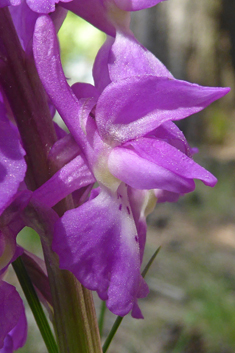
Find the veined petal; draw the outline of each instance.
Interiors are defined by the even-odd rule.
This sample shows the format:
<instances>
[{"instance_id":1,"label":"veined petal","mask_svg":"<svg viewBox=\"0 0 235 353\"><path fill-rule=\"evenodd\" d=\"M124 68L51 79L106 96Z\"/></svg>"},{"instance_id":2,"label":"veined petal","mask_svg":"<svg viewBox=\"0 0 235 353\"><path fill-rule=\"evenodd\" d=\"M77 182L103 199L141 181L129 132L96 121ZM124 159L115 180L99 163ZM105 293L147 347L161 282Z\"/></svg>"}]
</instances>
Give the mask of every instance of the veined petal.
<instances>
[{"instance_id":1,"label":"veined petal","mask_svg":"<svg viewBox=\"0 0 235 353\"><path fill-rule=\"evenodd\" d=\"M110 172L116 177L136 189L156 189L156 188L178 193L185 193L193 191L195 187L195 184L193 180L181 176L140 156L133 150L117 147L111 151L109 156L108 165Z\"/></svg>"},{"instance_id":2,"label":"veined petal","mask_svg":"<svg viewBox=\"0 0 235 353\"><path fill-rule=\"evenodd\" d=\"M27 325L25 317L24 308L22 300L16 290L15 287L3 281L0 281L0 348L5 349L4 345L9 343L7 336L11 337L14 349L20 348L25 343L27 332Z\"/></svg>"},{"instance_id":3,"label":"veined petal","mask_svg":"<svg viewBox=\"0 0 235 353\"><path fill-rule=\"evenodd\" d=\"M125 144L125 147L133 149L140 157L150 162L155 163L160 166L184 178L191 179L198 179L202 180L204 184L212 187L216 185L217 179L213 175L204 168L199 165L191 158L166 142L161 140L149 138L140 138L140 139L131 141Z\"/></svg>"},{"instance_id":4,"label":"veined petal","mask_svg":"<svg viewBox=\"0 0 235 353\"><path fill-rule=\"evenodd\" d=\"M173 120L180 120L203 109L211 103L228 93L229 88L204 87L179 80L153 76L149 75L136 77L131 77L108 85L99 98L96 109L96 117L97 125L100 135L105 139L109 141L124 142L144 135L152 131L166 121Z\"/></svg>"},{"instance_id":5,"label":"veined petal","mask_svg":"<svg viewBox=\"0 0 235 353\"><path fill-rule=\"evenodd\" d=\"M60 267L71 271L86 288L97 291L101 299L106 300L107 307L115 314L123 316L133 309L133 305L138 303L136 298L146 296L148 292L147 287L140 274L140 255L137 231L135 225L131 212L131 208L126 193L126 187L123 183L117 193L110 195L105 189L96 197L74 210L67 211L63 217L56 223L53 245L53 250L56 251L60 259Z\"/></svg>"}]
</instances>

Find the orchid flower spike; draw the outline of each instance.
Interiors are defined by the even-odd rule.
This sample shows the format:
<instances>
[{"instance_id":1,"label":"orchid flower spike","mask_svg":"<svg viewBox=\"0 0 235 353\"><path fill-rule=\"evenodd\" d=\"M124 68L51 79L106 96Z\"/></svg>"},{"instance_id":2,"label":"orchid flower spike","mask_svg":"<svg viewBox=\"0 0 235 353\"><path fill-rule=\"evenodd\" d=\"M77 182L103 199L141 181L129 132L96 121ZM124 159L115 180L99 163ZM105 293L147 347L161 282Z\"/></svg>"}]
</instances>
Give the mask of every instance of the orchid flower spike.
<instances>
[{"instance_id":1,"label":"orchid flower spike","mask_svg":"<svg viewBox=\"0 0 235 353\"><path fill-rule=\"evenodd\" d=\"M100 70L105 73L106 82L100 82L97 74L96 86L77 84L71 89L68 85L62 69L56 35L52 22L49 17L43 16L37 20L34 38L34 55L39 75L48 94L78 144L90 170L99 184L99 188L93 191L89 200L79 207L69 211L56 223L53 248L59 255L61 268L70 270L86 288L97 291L101 299L106 300L107 307L114 313L122 316L132 311L132 317L142 317L137 301L148 294L148 288L140 273L145 237L145 233L141 215L152 205L151 189L160 189L170 193L183 194L194 190L195 186L194 179L201 179L206 185L214 186L217 178L193 161L190 149L184 137L172 121L182 119L203 109L215 100L223 96L228 92L227 88L204 87L174 79L164 66L130 37L117 36L111 47L109 42L100 58ZM136 54L140 53L139 59L142 63L133 64L128 48L129 43ZM133 194L149 189L139 204L133 201Z\"/></svg>"}]
</instances>

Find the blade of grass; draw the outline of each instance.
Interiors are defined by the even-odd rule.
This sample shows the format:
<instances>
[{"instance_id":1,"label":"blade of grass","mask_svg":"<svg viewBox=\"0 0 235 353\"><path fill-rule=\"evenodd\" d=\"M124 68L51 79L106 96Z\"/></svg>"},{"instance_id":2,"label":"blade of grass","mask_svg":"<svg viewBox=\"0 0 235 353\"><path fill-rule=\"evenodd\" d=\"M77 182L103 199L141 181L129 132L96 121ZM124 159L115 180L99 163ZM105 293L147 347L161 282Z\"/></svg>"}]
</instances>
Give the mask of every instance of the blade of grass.
<instances>
[{"instance_id":1,"label":"blade of grass","mask_svg":"<svg viewBox=\"0 0 235 353\"><path fill-rule=\"evenodd\" d=\"M56 342L44 312L33 285L26 270L21 257L18 257L12 264L12 265L17 276L26 298L34 316L36 322L40 331L48 351L48 353L58 353L58 350Z\"/></svg>"},{"instance_id":2,"label":"blade of grass","mask_svg":"<svg viewBox=\"0 0 235 353\"><path fill-rule=\"evenodd\" d=\"M153 262L155 259L161 248L161 246L159 246L150 259L144 269L142 273L143 278L145 278L146 275Z\"/></svg>"},{"instance_id":3,"label":"blade of grass","mask_svg":"<svg viewBox=\"0 0 235 353\"><path fill-rule=\"evenodd\" d=\"M118 316L115 321L107 337L103 346L103 353L106 353L109 347L109 346L113 339L124 317ZM159 246L150 259L144 269L142 273L142 276L145 277L148 271L156 257L159 252L161 248L161 246Z\"/></svg>"}]
</instances>

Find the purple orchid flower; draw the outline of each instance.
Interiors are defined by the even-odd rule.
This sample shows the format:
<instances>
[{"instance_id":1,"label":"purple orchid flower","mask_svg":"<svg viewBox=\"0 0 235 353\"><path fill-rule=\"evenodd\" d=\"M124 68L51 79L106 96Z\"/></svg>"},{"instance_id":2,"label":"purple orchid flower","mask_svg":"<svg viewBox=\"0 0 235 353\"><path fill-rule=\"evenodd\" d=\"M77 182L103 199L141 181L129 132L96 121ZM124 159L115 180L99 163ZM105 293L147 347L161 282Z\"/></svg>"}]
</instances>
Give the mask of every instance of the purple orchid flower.
<instances>
[{"instance_id":1,"label":"purple orchid flower","mask_svg":"<svg viewBox=\"0 0 235 353\"><path fill-rule=\"evenodd\" d=\"M107 34L115 37L116 29L118 27L125 28L129 28L130 18L130 11L136 11L152 7L165 0L90 0L84 1L78 0L74 0L68 3L59 3L60 5L73 12Z\"/></svg>"},{"instance_id":2,"label":"purple orchid flower","mask_svg":"<svg viewBox=\"0 0 235 353\"><path fill-rule=\"evenodd\" d=\"M53 25L49 17L43 16L37 20L34 39L34 55L39 74L47 92L80 147L82 153L91 171L101 187L92 192L90 200L76 209L68 211L56 224L53 247L60 257L60 267L72 271L82 284L92 290L96 290L112 312L123 316L132 310L132 317L143 317L136 300L147 295L148 289L140 273L145 234L140 210L148 208L145 202L138 204L132 201L132 193L147 189L159 189L182 195L195 189L194 178L202 180L206 185L215 186L216 178L193 161L186 143L172 121L182 119L201 110L215 100L226 94L229 89L205 87L174 79L162 64L141 48L132 43L135 51L143 53L138 58L143 61L132 68L132 61L128 62L121 54L127 44L124 37L123 46L117 37L113 47L111 57L115 56L111 66L107 54L111 52L106 50L100 61L100 69L106 72L106 82L102 82L103 90L80 84L75 85L72 90L67 83L61 65L57 40ZM127 57L132 58L128 52Z\"/></svg>"}]
</instances>

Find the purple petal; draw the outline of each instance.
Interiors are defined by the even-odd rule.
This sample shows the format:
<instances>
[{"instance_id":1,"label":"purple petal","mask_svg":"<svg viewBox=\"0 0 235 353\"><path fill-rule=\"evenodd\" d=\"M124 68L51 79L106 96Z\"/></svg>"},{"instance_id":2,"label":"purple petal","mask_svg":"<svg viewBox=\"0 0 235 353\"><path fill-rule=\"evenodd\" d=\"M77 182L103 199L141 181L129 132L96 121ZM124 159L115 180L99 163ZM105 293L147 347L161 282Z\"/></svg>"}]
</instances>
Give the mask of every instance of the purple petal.
<instances>
[{"instance_id":1,"label":"purple petal","mask_svg":"<svg viewBox=\"0 0 235 353\"><path fill-rule=\"evenodd\" d=\"M173 78L172 74L166 68L155 56L139 43L131 33L124 33L117 31L114 43L111 48L108 60L109 76L110 74L111 81L116 81L133 76L146 75L154 75L160 77L164 77Z\"/></svg>"},{"instance_id":2,"label":"purple petal","mask_svg":"<svg viewBox=\"0 0 235 353\"><path fill-rule=\"evenodd\" d=\"M119 8L126 11L136 11L152 7L161 2L166 0L114 0L114 1Z\"/></svg>"},{"instance_id":3,"label":"purple petal","mask_svg":"<svg viewBox=\"0 0 235 353\"><path fill-rule=\"evenodd\" d=\"M93 76L95 84L96 87L99 92L102 92L107 85L111 82L109 74L108 65L110 51L112 46L114 42L113 38L108 36L105 42L101 48L100 49L96 57L93 68Z\"/></svg>"},{"instance_id":4,"label":"purple petal","mask_svg":"<svg viewBox=\"0 0 235 353\"><path fill-rule=\"evenodd\" d=\"M73 92L76 96L78 99L85 98L93 98L97 101L99 97L99 93L97 89L93 85L85 83L81 83L77 82L79 83L75 83L72 87Z\"/></svg>"},{"instance_id":5,"label":"purple petal","mask_svg":"<svg viewBox=\"0 0 235 353\"><path fill-rule=\"evenodd\" d=\"M132 77L110 84L101 95L96 108L96 117L97 125L100 135L107 140L125 141L142 136L155 129L166 121L173 120L180 120L203 109L214 101L220 98L229 92L229 88L204 87L186 82L178 80L146 75L147 76Z\"/></svg>"},{"instance_id":6,"label":"purple petal","mask_svg":"<svg viewBox=\"0 0 235 353\"><path fill-rule=\"evenodd\" d=\"M25 317L23 302L22 301L14 286L11 285L1 280L0 285L0 344L0 348L3 348L5 343L5 339L8 335L12 338L14 350L22 346L25 342L26 337L27 333L27 325ZM6 344L9 344L8 340L6 340Z\"/></svg>"},{"instance_id":7,"label":"purple petal","mask_svg":"<svg viewBox=\"0 0 235 353\"><path fill-rule=\"evenodd\" d=\"M78 156L75 158L56 173L45 183L38 189L33 193L33 198L36 199L49 207L53 206L69 194L78 189L82 187L86 186L95 182L95 180L81 156Z\"/></svg>"},{"instance_id":8,"label":"purple petal","mask_svg":"<svg viewBox=\"0 0 235 353\"><path fill-rule=\"evenodd\" d=\"M62 117L68 128L73 135L77 142L82 144L81 139L83 138L86 145L86 137L83 130L80 128L79 119L78 119L80 108L83 112L83 105L89 105L87 101L83 101L79 102L72 90L68 84L64 75L60 59L59 48L57 39L53 23L49 17L50 16L40 16L36 23L33 42L33 48L35 60L39 75L46 91L59 113ZM93 102L92 105L96 103L91 100Z\"/></svg>"},{"instance_id":9,"label":"purple petal","mask_svg":"<svg viewBox=\"0 0 235 353\"><path fill-rule=\"evenodd\" d=\"M31 9L33 11L39 13L47 14L51 12L55 11L55 4L56 4L60 1L63 3L66 3L72 1L72 0L26 0L28 5Z\"/></svg>"},{"instance_id":10,"label":"purple petal","mask_svg":"<svg viewBox=\"0 0 235 353\"><path fill-rule=\"evenodd\" d=\"M149 138L140 138L140 139L128 142L124 146L133 150L142 158L150 162L155 163L160 166L184 178L189 179L198 179L202 180L204 184L212 187L216 185L217 180L212 174L202 167L195 162L189 157L177 149L166 142L160 140Z\"/></svg>"},{"instance_id":11,"label":"purple petal","mask_svg":"<svg viewBox=\"0 0 235 353\"><path fill-rule=\"evenodd\" d=\"M7 206L8 206L15 195L21 182L24 180L26 169L26 164L24 158L25 153L23 149L20 144L18 133L16 130L4 116L4 111L3 107L0 101L0 192L1 196L0 201L0 215Z\"/></svg>"},{"instance_id":12,"label":"purple petal","mask_svg":"<svg viewBox=\"0 0 235 353\"><path fill-rule=\"evenodd\" d=\"M152 137L163 140L165 141L179 150L188 156L192 157L194 150L189 145L183 133L173 122L169 121L167 121L161 125L155 130L145 136L152 138Z\"/></svg>"},{"instance_id":13,"label":"purple petal","mask_svg":"<svg viewBox=\"0 0 235 353\"><path fill-rule=\"evenodd\" d=\"M27 322L25 314L25 312L23 311L20 318L19 319L17 324L13 329L8 335L7 338L10 337L13 345L13 351L14 351L24 346L25 343L27 338ZM5 347L5 343L4 341L4 345ZM2 351L5 353L4 350Z\"/></svg>"},{"instance_id":14,"label":"purple petal","mask_svg":"<svg viewBox=\"0 0 235 353\"><path fill-rule=\"evenodd\" d=\"M52 162L56 162L59 167L62 167L73 159L78 155L80 154L80 149L76 142L70 133L69 135L65 132L64 131L65 135L56 142L51 149L49 153L48 159Z\"/></svg>"},{"instance_id":15,"label":"purple petal","mask_svg":"<svg viewBox=\"0 0 235 353\"><path fill-rule=\"evenodd\" d=\"M89 289L97 291L101 299L106 300L107 307L115 314L123 316L133 309L133 305L137 302L137 298L146 296L148 291L145 283L142 279L140 273L140 255L137 232L134 221L131 215L131 207L128 201L125 184L120 186L117 194L111 195L104 190L95 198L74 210L69 211L56 223L53 246L53 250L56 251L60 258L60 268L72 271L83 285Z\"/></svg>"},{"instance_id":16,"label":"purple petal","mask_svg":"<svg viewBox=\"0 0 235 353\"><path fill-rule=\"evenodd\" d=\"M136 189L161 189L179 193L185 193L193 191L195 187L193 180L182 177L167 169L139 156L136 152L125 148L116 147L111 151L108 162L108 166L111 173L116 177Z\"/></svg>"}]
</instances>

